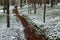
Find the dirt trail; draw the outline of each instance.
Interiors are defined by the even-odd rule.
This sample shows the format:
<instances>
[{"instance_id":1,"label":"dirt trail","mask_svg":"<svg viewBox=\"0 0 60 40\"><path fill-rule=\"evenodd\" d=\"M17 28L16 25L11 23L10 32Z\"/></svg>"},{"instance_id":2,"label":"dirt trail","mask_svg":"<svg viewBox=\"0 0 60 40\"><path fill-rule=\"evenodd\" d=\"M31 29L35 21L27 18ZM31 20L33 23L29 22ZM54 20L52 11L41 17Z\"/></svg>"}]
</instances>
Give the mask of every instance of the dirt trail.
<instances>
[{"instance_id":1,"label":"dirt trail","mask_svg":"<svg viewBox=\"0 0 60 40\"><path fill-rule=\"evenodd\" d=\"M18 19L19 17L19 21L20 19L23 26L24 26L25 30L24 29L25 35L27 40L43 40L43 37L42 36L38 37L35 35L35 30L24 18L20 15L18 13L17 9L15 9L13 10L16 15L15 15Z\"/></svg>"}]
</instances>

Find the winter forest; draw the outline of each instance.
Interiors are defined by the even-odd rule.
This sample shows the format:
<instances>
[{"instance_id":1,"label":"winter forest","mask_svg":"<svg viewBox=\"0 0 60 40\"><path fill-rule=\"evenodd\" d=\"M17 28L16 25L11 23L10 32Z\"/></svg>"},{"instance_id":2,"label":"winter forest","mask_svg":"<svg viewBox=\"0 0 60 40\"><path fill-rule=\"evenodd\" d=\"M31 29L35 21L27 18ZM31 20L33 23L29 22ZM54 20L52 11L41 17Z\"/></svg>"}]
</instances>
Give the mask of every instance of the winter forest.
<instances>
[{"instance_id":1,"label":"winter forest","mask_svg":"<svg viewBox=\"0 0 60 40\"><path fill-rule=\"evenodd\" d=\"M60 0L0 0L0 40L60 40Z\"/></svg>"}]
</instances>

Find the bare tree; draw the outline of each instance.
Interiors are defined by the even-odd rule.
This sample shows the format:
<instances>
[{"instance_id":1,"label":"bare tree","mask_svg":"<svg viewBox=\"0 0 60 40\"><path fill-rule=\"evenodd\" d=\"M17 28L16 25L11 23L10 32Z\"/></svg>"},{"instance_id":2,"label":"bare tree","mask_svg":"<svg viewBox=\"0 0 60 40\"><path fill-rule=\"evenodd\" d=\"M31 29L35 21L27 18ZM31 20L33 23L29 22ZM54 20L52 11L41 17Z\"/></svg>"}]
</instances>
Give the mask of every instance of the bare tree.
<instances>
[{"instance_id":1,"label":"bare tree","mask_svg":"<svg viewBox=\"0 0 60 40\"><path fill-rule=\"evenodd\" d=\"M20 0L20 7L22 10L22 0Z\"/></svg>"},{"instance_id":2,"label":"bare tree","mask_svg":"<svg viewBox=\"0 0 60 40\"><path fill-rule=\"evenodd\" d=\"M15 5L16 0L15 2L15 0L11 0L12 5Z\"/></svg>"},{"instance_id":3,"label":"bare tree","mask_svg":"<svg viewBox=\"0 0 60 40\"><path fill-rule=\"evenodd\" d=\"M34 14L36 14L36 0L34 0Z\"/></svg>"},{"instance_id":4,"label":"bare tree","mask_svg":"<svg viewBox=\"0 0 60 40\"><path fill-rule=\"evenodd\" d=\"M2 0L0 0L0 5L2 5Z\"/></svg>"},{"instance_id":5,"label":"bare tree","mask_svg":"<svg viewBox=\"0 0 60 40\"><path fill-rule=\"evenodd\" d=\"M10 27L10 21L9 10L9 0L7 0L6 7L7 5L7 27Z\"/></svg>"},{"instance_id":6,"label":"bare tree","mask_svg":"<svg viewBox=\"0 0 60 40\"><path fill-rule=\"evenodd\" d=\"M39 2L41 8L42 4L42 0L37 1Z\"/></svg>"},{"instance_id":7,"label":"bare tree","mask_svg":"<svg viewBox=\"0 0 60 40\"><path fill-rule=\"evenodd\" d=\"M24 0L24 4L26 4L26 0Z\"/></svg>"},{"instance_id":8,"label":"bare tree","mask_svg":"<svg viewBox=\"0 0 60 40\"><path fill-rule=\"evenodd\" d=\"M45 22L45 18L46 10L46 0L44 0L44 16L43 20L44 18L43 22Z\"/></svg>"},{"instance_id":9,"label":"bare tree","mask_svg":"<svg viewBox=\"0 0 60 40\"><path fill-rule=\"evenodd\" d=\"M49 0L47 0L47 4L49 4Z\"/></svg>"},{"instance_id":10,"label":"bare tree","mask_svg":"<svg viewBox=\"0 0 60 40\"><path fill-rule=\"evenodd\" d=\"M4 8L4 12L5 14L5 10L7 9L7 0L4 0L4 6L3 10Z\"/></svg>"},{"instance_id":11,"label":"bare tree","mask_svg":"<svg viewBox=\"0 0 60 40\"><path fill-rule=\"evenodd\" d=\"M32 0L28 0L28 13L31 13L31 7L30 9L31 5L30 7L31 1Z\"/></svg>"},{"instance_id":12,"label":"bare tree","mask_svg":"<svg viewBox=\"0 0 60 40\"><path fill-rule=\"evenodd\" d=\"M5 12L5 4L6 4L5 0L4 1L4 14Z\"/></svg>"},{"instance_id":13,"label":"bare tree","mask_svg":"<svg viewBox=\"0 0 60 40\"><path fill-rule=\"evenodd\" d=\"M28 15L29 13L29 0L28 1Z\"/></svg>"},{"instance_id":14,"label":"bare tree","mask_svg":"<svg viewBox=\"0 0 60 40\"><path fill-rule=\"evenodd\" d=\"M53 6L53 0L51 0L51 9Z\"/></svg>"}]
</instances>

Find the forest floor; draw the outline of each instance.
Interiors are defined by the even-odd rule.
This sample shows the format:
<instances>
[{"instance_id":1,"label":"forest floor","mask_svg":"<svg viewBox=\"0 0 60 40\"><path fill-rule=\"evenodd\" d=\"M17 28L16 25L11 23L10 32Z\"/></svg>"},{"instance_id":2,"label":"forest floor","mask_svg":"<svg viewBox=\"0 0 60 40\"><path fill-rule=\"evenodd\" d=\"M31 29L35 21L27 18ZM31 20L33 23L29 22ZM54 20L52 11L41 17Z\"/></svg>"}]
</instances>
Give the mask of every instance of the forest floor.
<instances>
[{"instance_id":1,"label":"forest floor","mask_svg":"<svg viewBox=\"0 0 60 40\"><path fill-rule=\"evenodd\" d=\"M53 39L60 38L59 34L60 36L60 30L59 32L60 28L60 5L54 5L53 9L52 7L51 9L50 5L47 5L46 18L46 23L43 23L43 10L44 12L43 8L45 8L43 6L40 8L39 9L37 5L37 9L35 10L37 10L36 14L34 14L34 10L31 6L31 14L28 14L28 6L26 4L21 10L18 6L18 10L21 16L22 15L23 15L27 21L33 25L36 25L40 28L46 31L45 32L44 34L47 35L45 36L51 39ZM22 40L25 39L23 40L27 40L25 38L25 33L23 32L25 28L23 26L21 23L21 22L15 15L14 17L15 13L14 15L12 11L14 7L15 6L11 6L10 9L10 23L11 25L10 26L12 27L8 28L6 27L7 23L6 18L6 13L3 13L3 9L2 11L0 7L0 40L20 40L18 39ZM42 25L44 25L44 27L39 27ZM37 31L40 32L40 29ZM27 20L27 18L28 18L28 19ZM38 25L38 23L39 23L39 24ZM46 29L48 30L45 30Z\"/></svg>"},{"instance_id":2,"label":"forest floor","mask_svg":"<svg viewBox=\"0 0 60 40\"><path fill-rule=\"evenodd\" d=\"M26 11L22 12L22 16L31 24L34 26L37 26L37 30L36 28L37 32L35 32L39 35L40 34L42 34L40 33L47 35L45 36L51 40L57 40L55 39L60 38L60 30L59 32L60 28L60 5L53 5L55 6L51 8L50 5L47 5L46 10L46 14L44 15L46 15L45 19L46 17L45 21L46 21L44 24L43 19L44 11L44 7L43 6L40 8L35 9L37 10L36 14L34 14L34 9L31 8L33 7L30 7L31 11L31 13L29 13ZM43 33L43 31L44 31L44 32Z\"/></svg>"}]
</instances>

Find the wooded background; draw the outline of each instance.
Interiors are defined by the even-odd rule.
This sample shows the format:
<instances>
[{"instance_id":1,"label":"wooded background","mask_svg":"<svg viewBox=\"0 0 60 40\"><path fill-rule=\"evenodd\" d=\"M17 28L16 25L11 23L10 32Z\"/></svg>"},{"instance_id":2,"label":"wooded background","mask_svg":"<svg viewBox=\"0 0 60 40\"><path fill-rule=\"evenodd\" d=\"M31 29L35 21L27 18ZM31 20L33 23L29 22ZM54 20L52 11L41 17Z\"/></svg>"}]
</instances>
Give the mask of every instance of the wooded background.
<instances>
[{"instance_id":1,"label":"wooded background","mask_svg":"<svg viewBox=\"0 0 60 40\"><path fill-rule=\"evenodd\" d=\"M9 4L13 4L11 5L16 4L20 4L20 1L22 1L22 3L28 2L29 1L27 0L9 0ZM43 2L45 0L28 0L31 2L37 1L36 2L36 3L40 3L42 1ZM0 5L3 5L5 3L3 2L7 0L5 0L0 0ZM46 0L47 3L51 3L51 0ZM60 0L52 0L55 2L60 2Z\"/></svg>"}]
</instances>

